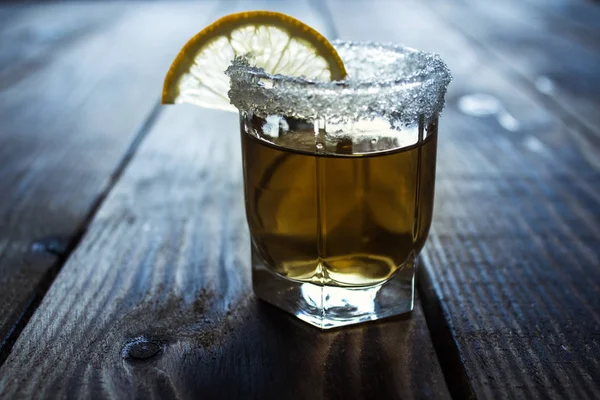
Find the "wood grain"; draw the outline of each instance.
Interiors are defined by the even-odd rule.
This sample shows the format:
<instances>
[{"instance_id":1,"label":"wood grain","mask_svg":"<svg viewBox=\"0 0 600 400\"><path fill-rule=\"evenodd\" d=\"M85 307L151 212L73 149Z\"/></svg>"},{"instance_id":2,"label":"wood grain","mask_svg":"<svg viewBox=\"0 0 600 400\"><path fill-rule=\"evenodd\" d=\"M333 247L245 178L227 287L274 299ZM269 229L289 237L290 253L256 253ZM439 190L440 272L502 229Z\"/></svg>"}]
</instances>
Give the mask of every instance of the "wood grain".
<instances>
[{"instance_id":1,"label":"wood grain","mask_svg":"<svg viewBox=\"0 0 600 400\"><path fill-rule=\"evenodd\" d=\"M369 398L410 399L414 398L447 399L449 394L435 354L419 301L412 315L325 333L257 300L251 292L249 242L243 204L241 153L237 115L185 106L166 108L99 210L81 242L62 269L0 370L0 398L33 397L188 398L326 399ZM288 2L275 5L251 3L252 8L274 8L296 16L327 33L327 22L305 2ZM229 4L222 14L250 7L250 3Z\"/></svg>"},{"instance_id":2,"label":"wood grain","mask_svg":"<svg viewBox=\"0 0 600 400\"><path fill-rule=\"evenodd\" d=\"M248 236L244 212L238 125L236 115L182 106L165 112L100 210L83 241L62 270L0 371L0 394L6 397L29 397L41 391L60 397L64 395L113 397L244 398L449 398L420 308L409 317L324 333L255 299L251 292ZM132 358L126 349L124 360L122 349L141 337L152 342L151 349L160 349L157 355L143 360Z\"/></svg>"},{"instance_id":3,"label":"wood grain","mask_svg":"<svg viewBox=\"0 0 600 400\"><path fill-rule=\"evenodd\" d=\"M181 24L168 24L162 18L177 10L177 6L67 3L10 8L11 17L0 27L0 142L0 308L0 362L4 359L12 341L54 277L64 258L83 232L89 214L117 177L120 165L126 158L137 135L143 135L143 125L157 104L160 87L148 82L159 82L177 48L197 28L190 23L194 13L202 14L215 3L206 3L188 8L189 14L178 13Z\"/></svg>"},{"instance_id":4,"label":"wood grain","mask_svg":"<svg viewBox=\"0 0 600 400\"><path fill-rule=\"evenodd\" d=\"M438 52L447 61L454 76L440 128L437 187L433 229L423 255L425 268L420 269L419 284L430 329L453 398L516 398L571 399L598 398L600 391L600 347L595 339L600 329L600 249L600 174L583 156L573 138L570 126L516 81L488 60L471 41L421 3L412 2L395 5L389 2L380 7L354 2L344 3L332 2L331 7L341 38L401 41L413 46ZM490 95L501 103L501 111L478 116L467 113L461 102L474 94ZM377 20L378 24L360 24L364 19ZM587 144L589 152L599 152L600 148ZM490 30L496 29L489 19Z\"/></svg>"},{"instance_id":5,"label":"wood grain","mask_svg":"<svg viewBox=\"0 0 600 400\"><path fill-rule=\"evenodd\" d=\"M594 45L589 45L589 35L567 34L574 30L559 18L552 19L552 14L543 7L525 7L518 1L498 2L488 6L476 1L461 0L451 7L447 2L430 0L431 9L457 29L465 33L482 52L488 63L493 64L525 88L550 111L559 116L572 127L573 139L580 143L583 154L600 170L600 156L596 153L589 151L589 147L600 148L600 117L597 111L600 105L598 72L600 68L600 45L596 41ZM588 15L600 15L600 7L588 3ZM589 24L590 28L598 31L593 24ZM466 19L470 20L469 24L461 23Z\"/></svg>"},{"instance_id":6,"label":"wood grain","mask_svg":"<svg viewBox=\"0 0 600 400\"><path fill-rule=\"evenodd\" d=\"M526 0L520 3L520 9L525 8L524 13L531 17L533 23L543 25L550 29L554 30L561 35L565 36L598 52L600 44L600 8L597 3L587 0ZM508 0L515 2L515 0Z\"/></svg>"}]
</instances>

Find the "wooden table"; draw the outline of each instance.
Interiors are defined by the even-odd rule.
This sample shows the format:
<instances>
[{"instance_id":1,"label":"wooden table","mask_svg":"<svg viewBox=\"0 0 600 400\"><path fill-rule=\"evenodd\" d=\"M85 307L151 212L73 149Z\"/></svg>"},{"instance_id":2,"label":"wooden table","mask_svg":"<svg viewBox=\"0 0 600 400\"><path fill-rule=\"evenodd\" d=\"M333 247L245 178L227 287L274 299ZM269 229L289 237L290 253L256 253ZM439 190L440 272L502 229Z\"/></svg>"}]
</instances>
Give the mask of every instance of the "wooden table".
<instances>
[{"instance_id":1,"label":"wooden table","mask_svg":"<svg viewBox=\"0 0 600 400\"><path fill-rule=\"evenodd\" d=\"M378 1L357 0L207 1L176 3L108 3L0 4L0 399L37 398L367 399L452 398L594 399L600 396L600 6L589 0L507 0L499 3L474 0ZM302 19L331 38L400 42L442 54L454 75L440 129L435 221L418 270L419 300L412 315L323 333L257 300L251 291L248 235L244 217L238 126L234 115L191 107L160 107L158 101L163 74L185 40L220 15L240 10L261 8L282 11Z\"/></svg>"}]
</instances>

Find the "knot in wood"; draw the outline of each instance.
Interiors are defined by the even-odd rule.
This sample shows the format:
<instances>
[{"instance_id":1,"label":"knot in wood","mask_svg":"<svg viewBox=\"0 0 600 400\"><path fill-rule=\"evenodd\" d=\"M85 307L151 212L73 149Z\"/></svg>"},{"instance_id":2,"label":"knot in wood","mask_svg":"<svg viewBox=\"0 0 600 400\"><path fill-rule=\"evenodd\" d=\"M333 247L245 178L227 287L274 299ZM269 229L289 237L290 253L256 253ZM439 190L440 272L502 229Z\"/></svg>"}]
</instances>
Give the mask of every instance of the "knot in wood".
<instances>
[{"instance_id":1,"label":"knot in wood","mask_svg":"<svg viewBox=\"0 0 600 400\"><path fill-rule=\"evenodd\" d=\"M143 360L154 357L160 353L162 349L162 345L160 342L156 341L143 337L137 337L128 341L123 347L121 352L122 358L127 359L139 360Z\"/></svg>"}]
</instances>

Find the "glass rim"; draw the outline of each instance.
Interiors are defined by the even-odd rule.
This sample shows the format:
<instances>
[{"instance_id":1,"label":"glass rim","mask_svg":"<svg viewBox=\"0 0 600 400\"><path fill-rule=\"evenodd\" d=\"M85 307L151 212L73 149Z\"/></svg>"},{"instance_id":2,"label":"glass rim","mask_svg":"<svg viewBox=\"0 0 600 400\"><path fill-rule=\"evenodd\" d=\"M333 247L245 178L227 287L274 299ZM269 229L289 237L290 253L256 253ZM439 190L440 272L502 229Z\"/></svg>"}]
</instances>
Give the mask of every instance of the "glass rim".
<instances>
[{"instance_id":1,"label":"glass rim","mask_svg":"<svg viewBox=\"0 0 600 400\"><path fill-rule=\"evenodd\" d=\"M339 81L321 81L304 77L295 77L269 73L253 65L245 57L237 57L227 71L231 81L229 96L232 104L242 111L251 111L259 115L284 115L307 118L336 117L343 119L356 119L380 116L393 121L394 125L413 125L420 118L431 119L441 112L447 87L451 80L450 72L439 55L396 44L365 41L352 42L336 40L332 42L347 66L349 78Z\"/></svg>"},{"instance_id":2,"label":"glass rim","mask_svg":"<svg viewBox=\"0 0 600 400\"><path fill-rule=\"evenodd\" d=\"M356 88L362 88L370 86L388 86L414 84L423 83L425 80L438 77L443 78L438 75L439 69L448 71L446 65L438 54L424 51L400 44L396 44L389 42L381 43L370 41L353 41L335 40L330 43L338 50L341 48L357 48L361 47L370 48L374 46L401 54L406 57L414 57L415 60L419 59L424 62L431 62L433 66L426 68L420 68L416 69L409 74L404 75L400 77L386 76L382 79L379 77L372 77L368 79L354 79L351 77L341 80L335 81L325 81L302 77L289 76L280 74L272 74L267 72L263 69L246 64L239 67L240 71L249 75L276 82L288 82L295 85L304 85L308 87L313 87L331 90L352 90Z\"/></svg>"}]
</instances>

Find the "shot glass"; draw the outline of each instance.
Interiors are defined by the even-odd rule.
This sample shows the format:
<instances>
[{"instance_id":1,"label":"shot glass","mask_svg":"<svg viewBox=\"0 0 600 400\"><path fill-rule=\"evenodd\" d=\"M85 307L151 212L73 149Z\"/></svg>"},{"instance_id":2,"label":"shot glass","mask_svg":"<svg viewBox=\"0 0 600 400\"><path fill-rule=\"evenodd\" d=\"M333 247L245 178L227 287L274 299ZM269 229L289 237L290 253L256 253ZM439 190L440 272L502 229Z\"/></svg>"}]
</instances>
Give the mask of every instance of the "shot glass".
<instances>
[{"instance_id":1,"label":"shot glass","mask_svg":"<svg viewBox=\"0 0 600 400\"><path fill-rule=\"evenodd\" d=\"M267 74L241 57L226 71L231 80L230 100L239 110L243 159L246 214L251 237L253 289L259 297L311 324L324 329L378 319L413 310L417 258L425 243L432 220L439 116L450 77L447 67L437 55L395 45L370 43L333 42L348 69L348 79L336 83Z\"/></svg>"}]
</instances>

